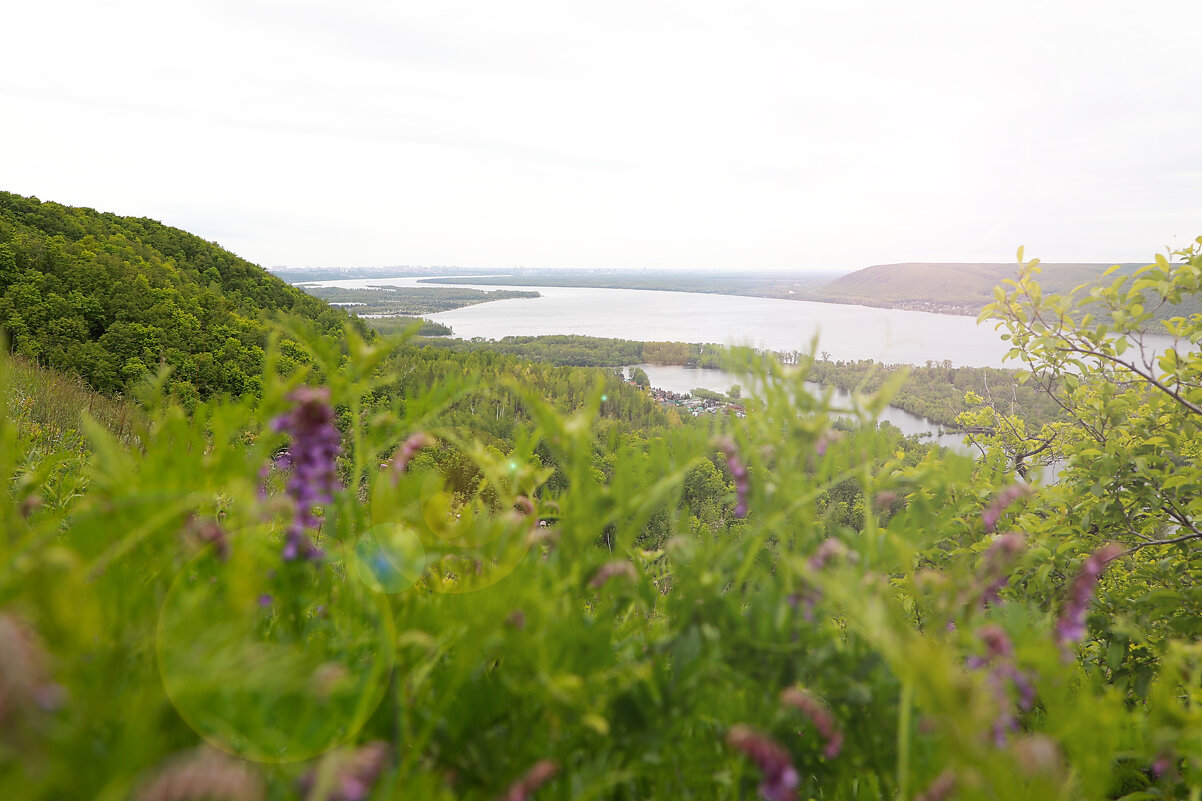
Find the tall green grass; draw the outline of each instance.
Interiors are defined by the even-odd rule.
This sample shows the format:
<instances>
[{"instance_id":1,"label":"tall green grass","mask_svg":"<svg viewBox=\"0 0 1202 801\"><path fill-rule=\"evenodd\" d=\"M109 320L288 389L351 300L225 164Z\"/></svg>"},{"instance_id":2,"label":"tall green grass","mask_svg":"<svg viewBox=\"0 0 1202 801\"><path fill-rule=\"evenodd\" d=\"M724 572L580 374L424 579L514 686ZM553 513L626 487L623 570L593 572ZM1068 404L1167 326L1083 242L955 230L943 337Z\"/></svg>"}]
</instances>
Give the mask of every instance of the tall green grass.
<instances>
[{"instance_id":1,"label":"tall green grass","mask_svg":"<svg viewBox=\"0 0 1202 801\"><path fill-rule=\"evenodd\" d=\"M132 444L137 440L136 432L144 417L138 404L130 398L99 393L80 378L42 365L23 357L5 354L0 356L0 385L8 388L9 414L19 430L36 442L55 447L82 449L85 442L83 420L85 414L95 420L124 444Z\"/></svg>"}]
</instances>

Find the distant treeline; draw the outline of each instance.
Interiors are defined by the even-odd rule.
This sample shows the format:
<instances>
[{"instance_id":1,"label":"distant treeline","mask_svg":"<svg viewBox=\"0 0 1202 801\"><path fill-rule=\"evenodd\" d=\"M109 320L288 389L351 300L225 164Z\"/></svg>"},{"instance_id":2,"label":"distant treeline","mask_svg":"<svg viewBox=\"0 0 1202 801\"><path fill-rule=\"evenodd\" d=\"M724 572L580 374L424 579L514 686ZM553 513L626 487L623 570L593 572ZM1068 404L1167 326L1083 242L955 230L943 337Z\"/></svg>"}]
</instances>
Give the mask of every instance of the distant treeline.
<instances>
[{"instance_id":1,"label":"distant treeline","mask_svg":"<svg viewBox=\"0 0 1202 801\"><path fill-rule=\"evenodd\" d=\"M364 321L376 333L387 336L398 334L406 331L416 323L420 321L421 325L417 332L418 336L426 337L449 336L453 334L453 329L449 326L428 319L404 315L366 319Z\"/></svg>"},{"instance_id":2,"label":"distant treeline","mask_svg":"<svg viewBox=\"0 0 1202 801\"><path fill-rule=\"evenodd\" d=\"M413 315L433 314L491 301L519 298L540 298L540 293L534 291L508 290L487 291L462 287L400 287L380 285L364 288L331 287L321 286L301 286L304 291L331 304L346 306L356 314Z\"/></svg>"},{"instance_id":3,"label":"distant treeline","mask_svg":"<svg viewBox=\"0 0 1202 801\"><path fill-rule=\"evenodd\" d=\"M888 378L899 371L907 371L907 378L889 404L943 425L954 426L958 415L970 409L964 397L970 391L996 404L1000 411L1025 418L1031 424L1039 425L1057 419L1060 409L1047 393L1019 380L1024 371L983 367L956 367L947 362L938 363L930 362L925 366L885 365L872 360L846 361L815 360L810 371L811 380L849 391L872 393L879 389Z\"/></svg>"},{"instance_id":4,"label":"distant treeline","mask_svg":"<svg viewBox=\"0 0 1202 801\"><path fill-rule=\"evenodd\" d=\"M674 342L642 342L611 338L602 338L574 335L545 335L541 336L510 336L497 340L478 338L470 340L424 340L425 345L461 351L480 350L513 355L559 365L613 367L645 363L702 367L722 367L724 350L718 345Z\"/></svg>"},{"instance_id":5,"label":"distant treeline","mask_svg":"<svg viewBox=\"0 0 1202 801\"><path fill-rule=\"evenodd\" d=\"M970 408L964 397L970 391L996 404L1001 411L1020 415L1036 425L1055 420L1059 409L1047 394L1019 381L1022 370L976 367L957 367L946 361L919 366L886 365L872 360L848 361L815 360L810 367L810 380L853 392L874 393L893 374L903 369L909 374L890 404L943 425L954 426L958 415ZM718 345L671 342L646 342L572 335L512 336L497 340L423 340L423 345L461 351L484 350L559 365L612 367L646 363L716 368L729 366L725 349ZM809 362L805 354L795 351L774 354L784 365L797 365Z\"/></svg>"}]
</instances>

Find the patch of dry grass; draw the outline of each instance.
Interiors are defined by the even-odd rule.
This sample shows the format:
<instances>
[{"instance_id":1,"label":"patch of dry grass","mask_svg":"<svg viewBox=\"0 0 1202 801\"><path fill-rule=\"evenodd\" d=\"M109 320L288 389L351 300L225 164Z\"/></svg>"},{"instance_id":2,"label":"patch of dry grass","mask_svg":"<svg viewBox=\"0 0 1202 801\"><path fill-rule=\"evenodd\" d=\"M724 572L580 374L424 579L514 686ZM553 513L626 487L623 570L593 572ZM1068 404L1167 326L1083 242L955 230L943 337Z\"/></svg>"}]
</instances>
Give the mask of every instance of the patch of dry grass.
<instances>
[{"instance_id":1,"label":"patch of dry grass","mask_svg":"<svg viewBox=\"0 0 1202 801\"><path fill-rule=\"evenodd\" d=\"M127 398L98 393L79 377L39 365L23 357L0 354L0 392L7 392L7 413L20 429L32 434L36 440L63 447L82 447L84 442L82 416L87 413L124 443L136 441L136 432L144 416L137 404Z\"/></svg>"}]
</instances>

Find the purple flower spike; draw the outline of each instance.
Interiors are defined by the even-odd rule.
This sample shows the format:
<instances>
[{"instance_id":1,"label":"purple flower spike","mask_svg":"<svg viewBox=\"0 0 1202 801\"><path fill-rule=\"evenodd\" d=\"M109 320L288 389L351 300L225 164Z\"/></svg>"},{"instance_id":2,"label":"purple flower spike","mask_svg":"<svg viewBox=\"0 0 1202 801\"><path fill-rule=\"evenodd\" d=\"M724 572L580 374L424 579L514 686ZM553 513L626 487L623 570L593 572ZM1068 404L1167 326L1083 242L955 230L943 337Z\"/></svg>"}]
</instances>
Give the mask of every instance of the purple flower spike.
<instances>
[{"instance_id":1,"label":"purple flower spike","mask_svg":"<svg viewBox=\"0 0 1202 801\"><path fill-rule=\"evenodd\" d=\"M325 757L321 767L330 770L333 779L332 783L320 797L329 801L366 801L388 760L390 748L384 741L373 741L356 748L333 752ZM314 767L299 780L299 788L306 798L315 798L320 769Z\"/></svg>"},{"instance_id":2,"label":"purple flower spike","mask_svg":"<svg viewBox=\"0 0 1202 801\"><path fill-rule=\"evenodd\" d=\"M1005 488L998 494L990 505L982 514L982 521L987 533L993 533L1002 514L1009 506L1019 499L1031 493L1029 486L1025 484L1014 484Z\"/></svg>"},{"instance_id":3,"label":"purple flower spike","mask_svg":"<svg viewBox=\"0 0 1202 801\"><path fill-rule=\"evenodd\" d=\"M296 509L293 521L288 530L282 556L287 561L299 558L310 560L320 558L322 554L305 533L307 529L317 529L320 523L314 512L315 506L332 502L334 491L340 488L336 475L336 459L340 451L340 435L334 423L334 414L329 402L329 390L324 388L300 387L288 396L296 404L293 409L271 422L274 431L287 433L291 438L291 447L277 459L277 466L283 469L291 468L293 472L287 484L286 493L294 500Z\"/></svg>"},{"instance_id":4,"label":"purple flower spike","mask_svg":"<svg viewBox=\"0 0 1202 801\"><path fill-rule=\"evenodd\" d=\"M848 548L840 541L833 538L828 538L822 542L808 560L809 567L814 571L822 570L829 561L834 558L843 556L848 554Z\"/></svg>"},{"instance_id":5,"label":"purple flower spike","mask_svg":"<svg viewBox=\"0 0 1202 801\"><path fill-rule=\"evenodd\" d=\"M1123 552L1122 546L1112 543L1098 550L1086 559L1074 581L1067 601L1056 624L1056 641L1063 649L1085 637L1085 615L1098 581L1106 566Z\"/></svg>"},{"instance_id":6,"label":"purple flower spike","mask_svg":"<svg viewBox=\"0 0 1202 801\"><path fill-rule=\"evenodd\" d=\"M1174 761L1170 755L1162 752L1153 763L1150 770L1154 779L1158 780L1164 775L1173 767Z\"/></svg>"},{"instance_id":7,"label":"purple flower spike","mask_svg":"<svg viewBox=\"0 0 1202 801\"><path fill-rule=\"evenodd\" d=\"M844 557L854 560L854 556L841 541L829 537L821 543L807 561L808 567L815 572L823 570L829 561L835 558ZM814 609L817 603L823 599L822 591L807 583L803 583L803 588L787 597L789 602L795 609L799 603L803 605L802 613L805 620L812 622L814 618Z\"/></svg>"},{"instance_id":8,"label":"purple flower spike","mask_svg":"<svg viewBox=\"0 0 1202 801\"><path fill-rule=\"evenodd\" d=\"M1009 578L1006 572L1010 564L1025 547L1025 536L1018 532L1011 532L996 537L984 554L980 574L981 595L980 602L981 606L1000 603L1000 590L1008 584Z\"/></svg>"},{"instance_id":9,"label":"purple flower spike","mask_svg":"<svg viewBox=\"0 0 1202 801\"><path fill-rule=\"evenodd\" d=\"M423 448L431 447L435 444L435 440L423 431L410 436L398 449L393 459L393 468L396 473L404 472L412 458Z\"/></svg>"},{"instance_id":10,"label":"purple flower spike","mask_svg":"<svg viewBox=\"0 0 1202 801\"><path fill-rule=\"evenodd\" d=\"M720 440L719 445L726 456L728 466L735 484L737 502L734 512L736 518L745 518L748 511L748 497L750 489L749 475L746 466L740 457L736 444L730 437Z\"/></svg>"},{"instance_id":11,"label":"purple flower spike","mask_svg":"<svg viewBox=\"0 0 1202 801\"><path fill-rule=\"evenodd\" d=\"M828 759L833 759L839 755L843 742L844 736L834 716L823 702L805 690L797 688L787 688L781 695L782 703L800 710L809 719L825 742L822 755Z\"/></svg>"},{"instance_id":12,"label":"purple flower spike","mask_svg":"<svg viewBox=\"0 0 1202 801\"><path fill-rule=\"evenodd\" d=\"M523 777L510 786L504 794L498 797L498 801L526 801L541 787L553 778L558 771L558 764L552 760L543 759L533 765Z\"/></svg>"},{"instance_id":13,"label":"purple flower spike","mask_svg":"<svg viewBox=\"0 0 1202 801\"><path fill-rule=\"evenodd\" d=\"M945 801L951 794L955 788L956 782L955 774L949 770L942 773L921 793L913 801Z\"/></svg>"},{"instance_id":14,"label":"purple flower spike","mask_svg":"<svg viewBox=\"0 0 1202 801\"><path fill-rule=\"evenodd\" d=\"M601 588L612 579L619 577L624 577L632 581L637 581L637 572L631 563L623 560L617 560L601 565L589 580L589 586L595 589Z\"/></svg>"},{"instance_id":15,"label":"purple flower spike","mask_svg":"<svg viewBox=\"0 0 1202 801\"><path fill-rule=\"evenodd\" d=\"M728 745L744 753L755 762L763 777L758 789L762 797L767 801L795 801L799 778L788 753L783 747L765 735L743 724L737 724L729 730L726 739Z\"/></svg>"},{"instance_id":16,"label":"purple flower spike","mask_svg":"<svg viewBox=\"0 0 1202 801\"><path fill-rule=\"evenodd\" d=\"M1010 733L1018 730L1018 722L1011 699L1011 687L1018 695L1017 708L1028 712L1034 705L1035 689L1028 675L1015 665L1013 659L1013 648L1010 638L1003 629L995 624L987 624L977 631L977 636L985 646L985 654L968 658L967 664L973 670L988 669L988 682L1000 709L992 728L994 744L999 748L1004 747Z\"/></svg>"},{"instance_id":17,"label":"purple flower spike","mask_svg":"<svg viewBox=\"0 0 1202 801\"><path fill-rule=\"evenodd\" d=\"M822 431L822 433L816 441L814 446L816 454L820 457L824 456L829 446L842 438L842 432L832 430Z\"/></svg>"}]
</instances>

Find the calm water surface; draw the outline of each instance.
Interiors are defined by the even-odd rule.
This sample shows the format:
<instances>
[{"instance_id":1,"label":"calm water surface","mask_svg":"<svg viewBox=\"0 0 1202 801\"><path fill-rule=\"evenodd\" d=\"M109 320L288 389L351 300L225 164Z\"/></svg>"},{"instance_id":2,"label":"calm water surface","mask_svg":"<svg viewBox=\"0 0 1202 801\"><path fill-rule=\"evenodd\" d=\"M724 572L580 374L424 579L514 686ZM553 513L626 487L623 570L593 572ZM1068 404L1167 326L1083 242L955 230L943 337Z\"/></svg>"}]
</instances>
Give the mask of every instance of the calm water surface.
<instances>
[{"instance_id":1,"label":"calm water surface","mask_svg":"<svg viewBox=\"0 0 1202 801\"><path fill-rule=\"evenodd\" d=\"M643 364L639 366L645 370L653 386L685 395L697 387L727 394L731 387L738 383L744 396L754 395L754 390L745 379L723 370L711 368L693 368L684 366ZM970 448L964 444L964 438L962 434L945 433L939 424L890 405L880 415L879 420L890 423L898 428L906 435L924 435L929 441L963 453L970 453ZM850 410L852 405L851 394L843 390L807 382L808 388L816 395L821 395L828 389L832 391L832 407L836 410Z\"/></svg>"},{"instance_id":2,"label":"calm water surface","mask_svg":"<svg viewBox=\"0 0 1202 801\"><path fill-rule=\"evenodd\" d=\"M744 345L779 351L809 351L816 336L818 353L826 351L835 360L873 359L886 363L924 364L929 360L949 360L957 366L1000 366L1008 348L989 324L977 326L974 318L857 306L776 299L661 291L536 286L504 287L461 284L483 290L524 289L540 291L542 297L495 301L425 316L452 327L456 337L497 339L509 335L573 334L650 341L673 341ZM353 279L323 282L316 285L356 288L378 285L411 286L448 286L441 284L419 284L416 277Z\"/></svg>"}]
</instances>

